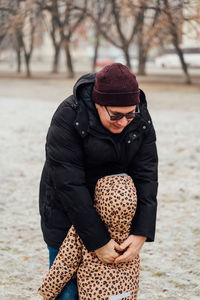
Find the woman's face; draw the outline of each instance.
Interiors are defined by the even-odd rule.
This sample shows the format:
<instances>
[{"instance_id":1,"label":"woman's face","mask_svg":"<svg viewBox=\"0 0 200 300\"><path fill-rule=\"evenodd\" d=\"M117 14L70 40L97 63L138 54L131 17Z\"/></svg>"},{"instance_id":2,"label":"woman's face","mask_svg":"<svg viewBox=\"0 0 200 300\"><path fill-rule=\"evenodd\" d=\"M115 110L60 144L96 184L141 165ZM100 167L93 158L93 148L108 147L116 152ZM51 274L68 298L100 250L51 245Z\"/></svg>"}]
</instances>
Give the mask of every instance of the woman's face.
<instances>
[{"instance_id":1,"label":"woman's face","mask_svg":"<svg viewBox=\"0 0 200 300\"><path fill-rule=\"evenodd\" d=\"M126 114L130 112L134 112L136 108L136 105L123 107L105 106L101 106L101 105L95 103L95 105L99 115L99 117L103 126L111 132L114 133L121 133L123 130L133 119L127 119L125 116L119 120L114 121L110 119L109 113L111 115L120 114L118 113ZM106 108L107 107L107 111Z\"/></svg>"}]
</instances>

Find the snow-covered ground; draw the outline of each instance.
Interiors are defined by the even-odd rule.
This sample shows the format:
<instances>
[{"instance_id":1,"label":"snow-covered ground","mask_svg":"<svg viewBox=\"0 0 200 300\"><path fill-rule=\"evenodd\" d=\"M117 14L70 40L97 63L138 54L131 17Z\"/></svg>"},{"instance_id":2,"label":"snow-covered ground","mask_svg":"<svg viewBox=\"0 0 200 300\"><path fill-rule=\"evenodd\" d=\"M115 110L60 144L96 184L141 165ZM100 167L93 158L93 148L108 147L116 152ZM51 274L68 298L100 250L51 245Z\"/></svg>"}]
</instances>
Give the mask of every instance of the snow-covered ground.
<instances>
[{"instance_id":1,"label":"snow-covered ground","mask_svg":"<svg viewBox=\"0 0 200 300\"><path fill-rule=\"evenodd\" d=\"M200 185L200 127L199 123L200 103L200 88L196 87L161 85L157 86L143 83L142 87L147 94L151 113L157 133L159 158L159 182L157 231L155 243L146 243L141 254L141 272L139 300L158 300L162 299L175 300L195 300L200 299ZM16 80L0 80L0 155L0 194L1 230L0 247L1 263L0 272L1 282L0 299L7 300L42 299L37 294L37 290L48 267L48 253L40 229L40 218L38 210L38 193L40 176L44 160L44 147L46 133L53 113L61 100L70 94L73 82L62 80L58 81Z\"/></svg>"}]
</instances>

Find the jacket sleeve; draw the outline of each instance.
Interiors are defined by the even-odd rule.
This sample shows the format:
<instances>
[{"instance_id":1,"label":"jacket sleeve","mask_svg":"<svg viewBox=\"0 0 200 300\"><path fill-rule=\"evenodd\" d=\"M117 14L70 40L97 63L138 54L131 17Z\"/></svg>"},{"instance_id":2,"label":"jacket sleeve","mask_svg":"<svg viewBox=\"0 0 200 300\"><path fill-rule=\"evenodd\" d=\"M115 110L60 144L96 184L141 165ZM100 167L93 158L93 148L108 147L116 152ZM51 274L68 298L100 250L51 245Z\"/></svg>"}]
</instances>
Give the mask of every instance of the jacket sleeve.
<instances>
[{"instance_id":1,"label":"jacket sleeve","mask_svg":"<svg viewBox=\"0 0 200 300\"><path fill-rule=\"evenodd\" d=\"M136 187L137 193L137 207L135 215L133 219L130 233L137 235L146 236L148 241L154 241L155 231L156 218L157 206L157 193L158 181L157 174L158 160L156 144L156 136L155 131L151 123L147 132L146 132L138 152L134 158L132 163L129 169L129 173L133 180Z\"/></svg>"},{"instance_id":2,"label":"jacket sleeve","mask_svg":"<svg viewBox=\"0 0 200 300\"><path fill-rule=\"evenodd\" d=\"M72 225L67 235L61 246L57 255L49 271L43 281L41 286L38 291L40 295L46 298L44 299L50 300L55 299L57 295L59 295L61 291L66 284L73 276L76 273L82 257L82 242L79 237L74 227Z\"/></svg>"},{"instance_id":3,"label":"jacket sleeve","mask_svg":"<svg viewBox=\"0 0 200 300\"><path fill-rule=\"evenodd\" d=\"M59 200L64 210L88 251L93 251L105 245L110 240L110 236L105 225L93 206L93 201L86 185L84 159L84 152L80 137L74 127L74 120L77 113L69 106L61 106L57 110L53 117L47 136L46 151L46 157L51 166L53 183Z\"/></svg>"}]
</instances>

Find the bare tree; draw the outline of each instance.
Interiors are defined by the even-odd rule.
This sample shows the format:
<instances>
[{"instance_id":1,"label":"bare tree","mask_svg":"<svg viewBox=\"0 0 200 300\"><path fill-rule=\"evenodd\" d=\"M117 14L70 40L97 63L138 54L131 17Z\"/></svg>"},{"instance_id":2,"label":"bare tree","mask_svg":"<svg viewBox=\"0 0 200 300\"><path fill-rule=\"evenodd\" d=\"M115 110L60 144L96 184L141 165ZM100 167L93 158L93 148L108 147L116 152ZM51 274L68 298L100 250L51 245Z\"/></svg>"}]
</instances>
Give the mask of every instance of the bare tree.
<instances>
[{"instance_id":1,"label":"bare tree","mask_svg":"<svg viewBox=\"0 0 200 300\"><path fill-rule=\"evenodd\" d=\"M24 1L17 0L13 1L5 1L7 5L6 9L9 13L9 16L6 21L6 35L12 37L13 45L17 55L17 71L20 72L21 70L21 53L23 49L26 66L26 73L27 77L31 77L30 68L30 62L33 51L34 45L35 34L39 16L40 13L37 6L33 0L26 0Z\"/></svg>"},{"instance_id":2,"label":"bare tree","mask_svg":"<svg viewBox=\"0 0 200 300\"><path fill-rule=\"evenodd\" d=\"M16 35L17 43L19 50L19 56L20 54L20 49L22 48L24 53L24 57L26 66L26 76L29 77L31 76L30 67L30 63L33 52L35 39L36 30L40 14L37 4L33 3L35 2L31 0L27 0L22 3L19 2L16 11L11 20L13 29Z\"/></svg>"},{"instance_id":3,"label":"bare tree","mask_svg":"<svg viewBox=\"0 0 200 300\"><path fill-rule=\"evenodd\" d=\"M94 40L94 54L92 62L92 71L94 72L96 68L96 63L98 56L99 49L100 43L100 39L102 36L101 29L101 25L105 20L106 22L106 18L108 11L110 14L109 7L109 1L105 0L95 0L97 1L90 0L88 4L89 9L88 9L87 13L89 17L92 16L92 19L96 21L94 22L89 22L89 26L93 25L94 33L93 32ZM88 21L92 21L90 17Z\"/></svg>"},{"instance_id":4,"label":"bare tree","mask_svg":"<svg viewBox=\"0 0 200 300\"><path fill-rule=\"evenodd\" d=\"M56 16L55 18L54 14L51 14L51 29L50 34L54 48L54 57L53 62L52 73L58 73L58 68L59 58L62 42L60 35L59 29L58 25L56 21Z\"/></svg>"},{"instance_id":5,"label":"bare tree","mask_svg":"<svg viewBox=\"0 0 200 300\"><path fill-rule=\"evenodd\" d=\"M21 38L18 33L18 26L16 26L16 22L13 20L16 19L17 10L19 7L19 1L13 1L3 0L5 1L1 1L0 12L0 39L0 43L2 42L5 37L7 37L6 41L7 47L11 47L11 42L10 42L12 39L12 47L13 45L15 52L16 50L17 62L17 72L20 73L21 69L21 51L22 47Z\"/></svg>"},{"instance_id":6,"label":"bare tree","mask_svg":"<svg viewBox=\"0 0 200 300\"><path fill-rule=\"evenodd\" d=\"M108 1L104 0L98 0L94 1L92 0L88 2L88 7L87 15L89 15L89 19L87 20L90 27L91 28L92 27L93 28L94 46L94 54L92 62L92 71L95 72L96 66L96 62L98 57L99 45L100 47L101 30L100 32L101 23L106 14L106 9L108 6ZM97 22L90 22L91 20L90 16L91 14L96 21Z\"/></svg>"},{"instance_id":7,"label":"bare tree","mask_svg":"<svg viewBox=\"0 0 200 300\"><path fill-rule=\"evenodd\" d=\"M179 58L181 66L185 75L186 83L191 84L191 77L188 71L188 66L186 62L184 57L183 50L181 47L183 37L185 33L183 30L183 26L187 24L187 26L190 25L195 29L195 26L197 29L197 23L200 24L200 0L189 1L179 0L174 1L162 0L162 16L163 14L162 23L162 31L166 33L170 39Z\"/></svg>"},{"instance_id":8,"label":"bare tree","mask_svg":"<svg viewBox=\"0 0 200 300\"><path fill-rule=\"evenodd\" d=\"M155 12L154 16L156 16L156 24L157 30L150 32L151 39L152 41L159 38L160 44L166 45L172 43L180 60L181 66L185 75L187 83L191 83L191 78L188 71L188 67L185 61L182 48L181 47L182 40L184 33L182 28L185 23L190 24L195 28L196 24L200 22L200 1L198 0L191 1L179 0L172 1L166 0L159 0L156 4L148 1L144 4L143 0L138 2L136 6L141 9L150 10L154 10ZM141 33L139 28L140 36L137 38L141 39ZM153 32L153 37L151 34Z\"/></svg>"},{"instance_id":9,"label":"bare tree","mask_svg":"<svg viewBox=\"0 0 200 300\"><path fill-rule=\"evenodd\" d=\"M0 1L0 46L2 42L7 33L8 29L8 26L7 22L9 18L10 14L9 3L8 1Z\"/></svg>"},{"instance_id":10,"label":"bare tree","mask_svg":"<svg viewBox=\"0 0 200 300\"><path fill-rule=\"evenodd\" d=\"M126 65L131 69L130 48L131 44L132 44L137 32L140 18L140 8L135 8L134 14L127 5L127 1L121 0L108 0L107 3L108 6L106 10L106 15L99 21L99 17L94 15L89 11L88 13L89 15L95 23L97 27L99 32L103 35L106 40L116 47L121 49L124 55L126 61Z\"/></svg>"},{"instance_id":11,"label":"bare tree","mask_svg":"<svg viewBox=\"0 0 200 300\"><path fill-rule=\"evenodd\" d=\"M156 37L158 36L160 29L160 15L161 17L160 8L160 0L152 1L151 1L144 0L142 6L140 10L140 17L139 15L140 21L139 19L138 24L139 22L137 35L138 55L138 69L137 71L138 75L145 75L146 73L146 63L148 54L150 49L154 46L155 42L154 42ZM148 10L148 6L151 2L154 6L155 4L155 10Z\"/></svg>"},{"instance_id":12,"label":"bare tree","mask_svg":"<svg viewBox=\"0 0 200 300\"><path fill-rule=\"evenodd\" d=\"M183 52L180 45L181 44L182 34L182 27L184 19L183 16L183 1L175 1L175 3L172 3L167 0L163 0L164 8L164 24L167 24L168 31L171 37L171 40L173 45L176 50L177 54L179 57L181 64L183 70L186 78L186 83L190 84L191 83L191 79L189 74L187 65L184 58Z\"/></svg>"},{"instance_id":13,"label":"bare tree","mask_svg":"<svg viewBox=\"0 0 200 300\"><path fill-rule=\"evenodd\" d=\"M21 62L22 64L21 56L23 49L23 40L21 30L20 30L17 28L15 28L15 33L14 31L13 38L14 48L16 52L17 60L17 73L21 73Z\"/></svg>"},{"instance_id":14,"label":"bare tree","mask_svg":"<svg viewBox=\"0 0 200 300\"><path fill-rule=\"evenodd\" d=\"M47 11L47 12L50 16L50 22L47 14L47 21L45 17L45 24L48 32L49 32L52 43L54 49L54 53L52 69L52 73L58 73L59 58L62 44L62 41L60 33L58 10L58 1L52 0L51 1L45 0L40 0L36 2L39 6L41 11Z\"/></svg>"},{"instance_id":15,"label":"bare tree","mask_svg":"<svg viewBox=\"0 0 200 300\"><path fill-rule=\"evenodd\" d=\"M21 48L22 50L21 36L19 36L18 27L17 23L16 22L17 17L16 17L19 7L19 2L21 1L15 0L17 1L13 1L3 0L5 1L1 1L0 12L0 20L1 24L0 28L0 43L2 42L5 37L6 37L6 46L10 48L12 45L16 52L17 60L17 72L19 72L20 74L21 68Z\"/></svg>"},{"instance_id":16,"label":"bare tree","mask_svg":"<svg viewBox=\"0 0 200 300\"><path fill-rule=\"evenodd\" d=\"M66 62L68 77L74 77L74 71L71 53L71 49L70 49L72 37L77 28L81 23L84 19L86 15L87 5L87 0L82 1L74 0L76 1L70 0L43 0L38 2L42 7L44 9L50 12L52 17L52 27L51 36L53 40L55 47L55 57L54 61L56 66L56 57L59 51L58 49L61 45L64 49L66 57ZM55 37L57 33L57 43Z\"/></svg>"}]
</instances>

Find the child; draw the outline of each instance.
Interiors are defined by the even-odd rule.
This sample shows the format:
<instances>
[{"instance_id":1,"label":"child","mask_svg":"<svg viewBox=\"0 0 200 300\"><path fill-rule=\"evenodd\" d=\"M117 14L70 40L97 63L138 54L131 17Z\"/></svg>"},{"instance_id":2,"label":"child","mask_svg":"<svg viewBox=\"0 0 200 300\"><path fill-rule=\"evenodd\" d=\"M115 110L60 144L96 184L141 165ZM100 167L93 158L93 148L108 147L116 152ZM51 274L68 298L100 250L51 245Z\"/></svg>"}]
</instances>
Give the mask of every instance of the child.
<instances>
[{"instance_id":1,"label":"child","mask_svg":"<svg viewBox=\"0 0 200 300\"><path fill-rule=\"evenodd\" d=\"M42 285L39 289L39 293L46 299L50 300L55 298L70 279L77 276L79 296L79 300L105 300L128 299L136 300L137 296L139 280L139 267L140 261L138 256L133 260L127 263L119 263L115 264L109 263L104 263L99 260L94 251L88 252L73 226L72 225L69 231L59 250L59 252L51 268L43 281ZM131 177L125 174L106 176L99 179L96 185L95 190L94 206L109 230L110 236L120 245L130 234L130 230L132 219L135 213L137 201L136 190Z\"/></svg>"}]
</instances>

